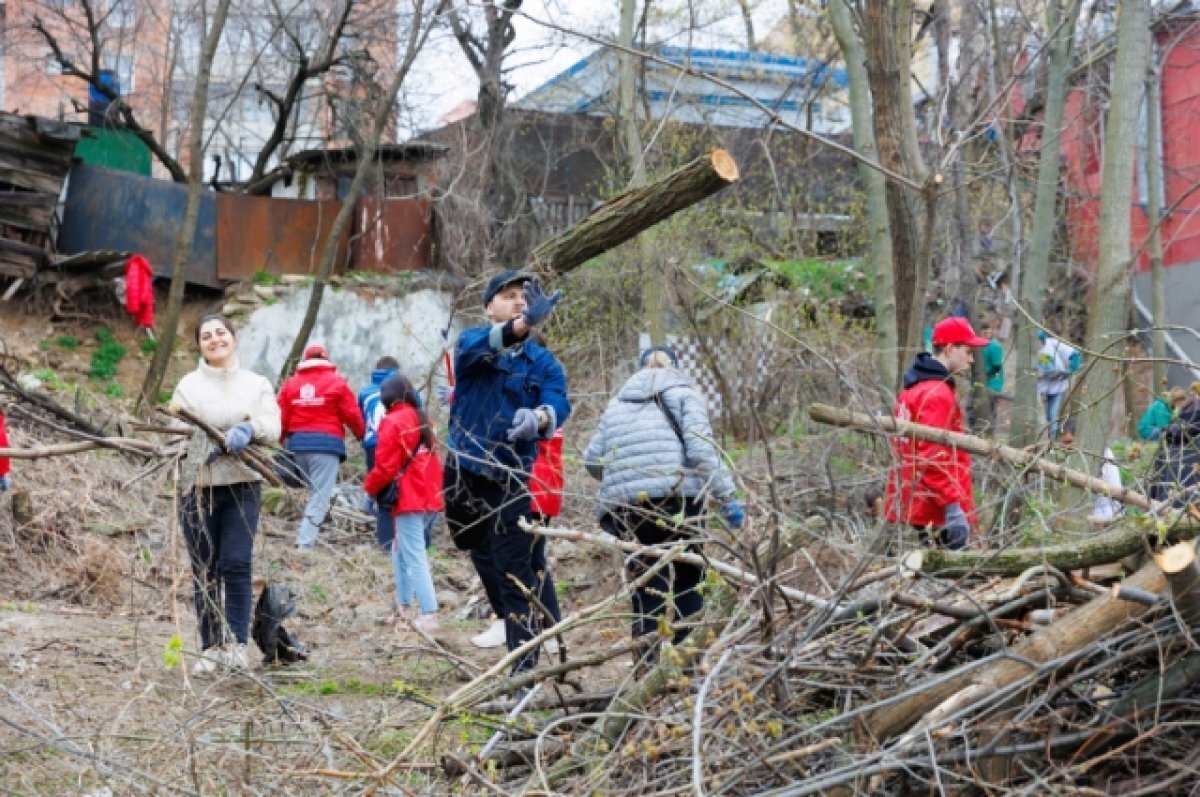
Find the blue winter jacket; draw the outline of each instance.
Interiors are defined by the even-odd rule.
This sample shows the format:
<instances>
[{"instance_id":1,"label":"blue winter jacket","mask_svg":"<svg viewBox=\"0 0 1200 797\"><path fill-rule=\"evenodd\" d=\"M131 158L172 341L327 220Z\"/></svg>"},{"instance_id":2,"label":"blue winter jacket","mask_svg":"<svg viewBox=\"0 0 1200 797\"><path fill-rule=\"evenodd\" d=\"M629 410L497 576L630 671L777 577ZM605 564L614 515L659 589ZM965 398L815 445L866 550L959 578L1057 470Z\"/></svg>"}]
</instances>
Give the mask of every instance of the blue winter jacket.
<instances>
[{"instance_id":1,"label":"blue winter jacket","mask_svg":"<svg viewBox=\"0 0 1200 797\"><path fill-rule=\"evenodd\" d=\"M522 341L512 333L512 322L487 327L470 328L462 332L456 344L455 367L456 385L449 423L449 447L461 469L498 481L502 480L506 472L515 471L526 480L536 454L537 440L509 442L506 436L518 408L543 409L551 419L543 434L546 440L569 418L571 408L566 393L566 378L562 366L550 352L532 340Z\"/></svg>"},{"instance_id":2,"label":"blue winter jacket","mask_svg":"<svg viewBox=\"0 0 1200 797\"><path fill-rule=\"evenodd\" d=\"M373 369L371 376L371 383L362 389L357 396L357 402L365 422L366 432L362 441L363 449L373 449L376 445L376 435L378 423L377 413L381 419L384 413L376 410L382 410L380 403L380 387L387 378L399 371L396 369Z\"/></svg>"}]
</instances>

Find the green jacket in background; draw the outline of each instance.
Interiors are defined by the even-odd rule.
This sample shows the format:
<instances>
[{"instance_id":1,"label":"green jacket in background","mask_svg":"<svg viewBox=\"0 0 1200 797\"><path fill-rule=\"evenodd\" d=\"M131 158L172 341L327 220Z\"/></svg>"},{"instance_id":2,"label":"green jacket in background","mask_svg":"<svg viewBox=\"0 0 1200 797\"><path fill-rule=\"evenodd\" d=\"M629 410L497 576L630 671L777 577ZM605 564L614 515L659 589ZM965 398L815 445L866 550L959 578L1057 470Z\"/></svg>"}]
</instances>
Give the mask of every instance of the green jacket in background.
<instances>
[{"instance_id":1,"label":"green jacket in background","mask_svg":"<svg viewBox=\"0 0 1200 797\"><path fill-rule=\"evenodd\" d=\"M1003 369L1004 354L1001 345L993 338L982 350L982 357L984 373L986 378L986 388L990 391L996 393L1002 392L1004 382Z\"/></svg>"},{"instance_id":2,"label":"green jacket in background","mask_svg":"<svg viewBox=\"0 0 1200 797\"><path fill-rule=\"evenodd\" d=\"M1145 440L1156 440L1171 422L1173 415L1171 408L1163 398L1156 398L1143 415L1138 424L1137 430L1140 437Z\"/></svg>"}]
</instances>

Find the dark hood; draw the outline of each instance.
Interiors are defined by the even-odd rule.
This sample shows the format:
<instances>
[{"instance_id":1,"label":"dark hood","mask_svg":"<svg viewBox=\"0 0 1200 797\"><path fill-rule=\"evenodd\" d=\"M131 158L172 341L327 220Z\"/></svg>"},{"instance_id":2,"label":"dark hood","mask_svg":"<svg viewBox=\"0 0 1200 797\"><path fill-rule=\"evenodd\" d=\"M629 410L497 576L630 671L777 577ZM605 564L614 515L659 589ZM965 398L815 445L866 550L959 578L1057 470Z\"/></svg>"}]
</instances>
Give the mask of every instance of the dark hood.
<instances>
[{"instance_id":1,"label":"dark hood","mask_svg":"<svg viewBox=\"0 0 1200 797\"><path fill-rule=\"evenodd\" d=\"M905 372L903 376L903 387L907 389L921 382L930 381L939 381L952 382L952 377L946 368L930 354L923 352L916 356L912 365Z\"/></svg>"}]
</instances>

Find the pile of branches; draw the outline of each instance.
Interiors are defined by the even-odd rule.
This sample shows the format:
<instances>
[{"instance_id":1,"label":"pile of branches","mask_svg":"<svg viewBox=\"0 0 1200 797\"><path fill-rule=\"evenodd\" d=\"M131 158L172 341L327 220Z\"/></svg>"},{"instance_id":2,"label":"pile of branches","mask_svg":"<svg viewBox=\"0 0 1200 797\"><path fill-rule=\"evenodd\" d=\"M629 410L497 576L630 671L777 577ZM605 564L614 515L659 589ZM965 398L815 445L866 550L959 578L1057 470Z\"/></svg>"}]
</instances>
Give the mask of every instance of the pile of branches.
<instances>
[{"instance_id":1,"label":"pile of branches","mask_svg":"<svg viewBox=\"0 0 1200 797\"><path fill-rule=\"evenodd\" d=\"M499 732L484 748L444 755L445 774L515 793L769 795L946 793L982 786L988 793L1146 794L1187 792L1200 778L1200 753L1194 743L1200 657L1194 638L1200 627L1200 575L1194 541L1200 526L1188 511L1169 511L1124 488L1113 488L1032 454L992 451L996 458L1012 455L1027 469L1094 489L1151 511L1074 545L1025 549L937 552L882 544L842 517L781 526L752 550L725 543L711 600L691 636L677 649L662 641L658 663L603 693L576 694L567 682L520 700L496 700L497 694L595 664L581 660L550 668L517 684L490 673L440 703L411 750L448 716L489 716ZM858 565L820 596L789 587L788 559L814 542L852 538L862 553ZM1138 551L1154 556L1120 581L1117 562ZM580 532L547 530L583 543L618 545ZM685 555L675 548L656 553L665 559ZM890 426L884 433L924 433ZM971 445L999 447L971 437Z\"/></svg>"}]
</instances>

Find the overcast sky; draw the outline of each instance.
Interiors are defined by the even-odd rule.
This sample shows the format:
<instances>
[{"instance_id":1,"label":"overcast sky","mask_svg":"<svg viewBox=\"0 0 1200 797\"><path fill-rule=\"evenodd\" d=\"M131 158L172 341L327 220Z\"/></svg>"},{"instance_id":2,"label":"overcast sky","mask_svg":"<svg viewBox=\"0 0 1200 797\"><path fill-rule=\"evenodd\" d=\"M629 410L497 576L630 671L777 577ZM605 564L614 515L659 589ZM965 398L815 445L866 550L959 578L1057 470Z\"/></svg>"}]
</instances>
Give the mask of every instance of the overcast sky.
<instances>
[{"instance_id":1,"label":"overcast sky","mask_svg":"<svg viewBox=\"0 0 1200 797\"><path fill-rule=\"evenodd\" d=\"M599 37L616 39L620 0L526 0L521 10L527 15L515 18L516 39L506 60L507 80L516 88L509 99L519 98L593 51L598 46L579 36L557 32L538 21L547 21L561 27ZM447 29L435 31L408 79L402 97L403 116L402 125L410 133L439 126L441 117L464 101L474 101L478 86L471 68ZM678 18L652 26L649 40L683 46L734 49L745 48L745 30L735 2L728 0L693 0L692 7L708 7L697 12L699 28L688 34L688 2L684 0L659 0L654 8L666 8L678 13ZM784 15L787 0L757 0L754 11L756 37L763 37Z\"/></svg>"}]
</instances>

